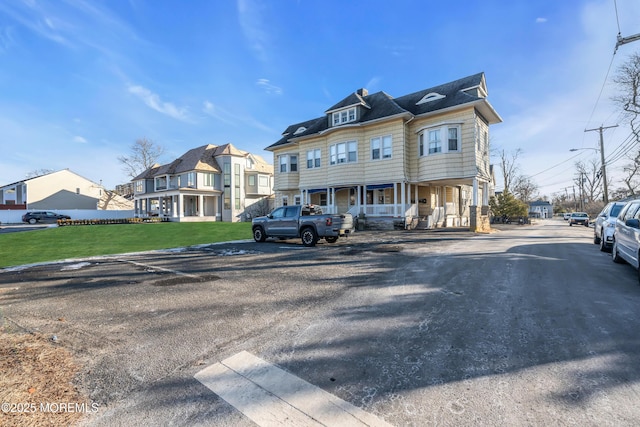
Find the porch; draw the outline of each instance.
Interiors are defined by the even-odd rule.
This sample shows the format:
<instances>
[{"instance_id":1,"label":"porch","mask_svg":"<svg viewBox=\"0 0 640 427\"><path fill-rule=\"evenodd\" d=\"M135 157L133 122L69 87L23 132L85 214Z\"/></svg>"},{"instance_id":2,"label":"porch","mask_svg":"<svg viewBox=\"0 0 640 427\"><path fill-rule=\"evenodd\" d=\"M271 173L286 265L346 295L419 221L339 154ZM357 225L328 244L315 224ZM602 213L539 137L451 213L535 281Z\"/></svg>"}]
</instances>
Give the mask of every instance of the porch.
<instances>
[{"instance_id":1,"label":"porch","mask_svg":"<svg viewBox=\"0 0 640 427\"><path fill-rule=\"evenodd\" d=\"M222 221L222 215L220 209L220 204L219 195L203 194L190 194L179 193L175 194L165 194L153 197L136 198L134 201L134 213L135 217L147 217L149 216L167 218L172 221L181 222L201 222Z\"/></svg>"},{"instance_id":2,"label":"porch","mask_svg":"<svg viewBox=\"0 0 640 427\"><path fill-rule=\"evenodd\" d=\"M364 221L369 224L376 224L376 228L395 229L400 223L404 229L422 228L427 229L445 227L471 227L471 207L481 198L483 205L488 205L488 184L483 182L482 188L471 180L465 182L439 183L393 183L366 185L361 185L308 189L302 189L301 194L294 199L304 204L313 204L321 207L324 213L341 213L348 212L360 221Z\"/></svg>"}]
</instances>

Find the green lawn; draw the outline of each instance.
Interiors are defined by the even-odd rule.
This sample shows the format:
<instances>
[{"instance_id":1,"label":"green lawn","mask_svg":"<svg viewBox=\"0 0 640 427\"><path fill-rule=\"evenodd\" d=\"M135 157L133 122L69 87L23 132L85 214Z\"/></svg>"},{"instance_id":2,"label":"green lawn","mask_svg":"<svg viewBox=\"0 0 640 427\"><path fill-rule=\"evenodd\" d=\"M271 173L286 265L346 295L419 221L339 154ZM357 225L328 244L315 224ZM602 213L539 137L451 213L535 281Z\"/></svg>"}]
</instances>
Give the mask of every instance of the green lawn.
<instances>
[{"instance_id":1,"label":"green lawn","mask_svg":"<svg viewBox=\"0 0 640 427\"><path fill-rule=\"evenodd\" d=\"M179 223L170 222L166 223L154 223L111 225L96 225L55 227L30 231L0 234L0 268L19 265L73 258L171 248L252 238L251 223Z\"/></svg>"}]
</instances>

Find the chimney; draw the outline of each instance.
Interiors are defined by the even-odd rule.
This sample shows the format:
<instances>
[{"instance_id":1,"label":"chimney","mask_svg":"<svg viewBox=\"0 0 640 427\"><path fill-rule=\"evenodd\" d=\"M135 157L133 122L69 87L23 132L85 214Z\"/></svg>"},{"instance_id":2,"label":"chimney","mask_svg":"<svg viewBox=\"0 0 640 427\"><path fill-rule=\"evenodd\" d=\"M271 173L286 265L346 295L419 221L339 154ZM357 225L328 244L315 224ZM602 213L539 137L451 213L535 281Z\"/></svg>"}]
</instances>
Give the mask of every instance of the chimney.
<instances>
[{"instance_id":1,"label":"chimney","mask_svg":"<svg viewBox=\"0 0 640 427\"><path fill-rule=\"evenodd\" d=\"M368 96L368 90L365 88L361 88L356 91L356 93L362 97L364 97Z\"/></svg>"}]
</instances>

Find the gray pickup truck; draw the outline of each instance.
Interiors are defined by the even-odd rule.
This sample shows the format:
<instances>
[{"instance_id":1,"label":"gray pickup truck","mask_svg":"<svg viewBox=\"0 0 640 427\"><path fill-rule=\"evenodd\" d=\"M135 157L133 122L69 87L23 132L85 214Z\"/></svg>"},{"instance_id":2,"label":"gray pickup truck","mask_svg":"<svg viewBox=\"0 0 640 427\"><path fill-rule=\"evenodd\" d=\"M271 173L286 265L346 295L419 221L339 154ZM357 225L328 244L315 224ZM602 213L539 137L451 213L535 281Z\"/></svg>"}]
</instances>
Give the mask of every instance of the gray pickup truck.
<instances>
[{"instance_id":1,"label":"gray pickup truck","mask_svg":"<svg viewBox=\"0 0 640 427\"><path fill-rule=\"evenodd\" d=\"M266 238L271 237L283 239L290 238L301 238L303 246L314 246L319 239L323 238L329 243L335 243L340 236L345 236L352 232L354 228L352 214L323 214L320 209L312 205L280 206L268 215L254 218L252 222L253 237L256 242L264 242Z\"/></svg>"}]
</instances>

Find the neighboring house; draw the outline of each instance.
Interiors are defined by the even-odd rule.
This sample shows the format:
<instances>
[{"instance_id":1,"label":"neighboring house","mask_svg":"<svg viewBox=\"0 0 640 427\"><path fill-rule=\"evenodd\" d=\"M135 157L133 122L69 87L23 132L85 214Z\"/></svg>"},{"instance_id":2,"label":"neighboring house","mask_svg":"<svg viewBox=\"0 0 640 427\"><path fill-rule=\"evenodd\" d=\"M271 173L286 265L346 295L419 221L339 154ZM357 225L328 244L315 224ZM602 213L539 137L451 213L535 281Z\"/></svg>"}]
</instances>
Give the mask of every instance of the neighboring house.
<instances>
[{"instance_id":1,"label":"neighboring house","mask_svg":"<svg viewBox=\"0 0 640 427\"><path fill-rule=\"evenodd\" d=\"M217 146L209 144L189 150L179 158L167 164L154 166L133 179L135 211L137 216L160 216L169 218L173 221L218 221L233 222L247 220L254 216L267 214L271 207L270 202L273 192L273 166L269 164L260 156L239 150L231 144Z\"/></svg>"},{"instance_id":2,"label":"neighboring house","mask_svg":"<svg viewBox=\"0 0 640 427\"><path fill-rule=\"evenodd\" d=\"M349 212L355 215L365 214L367 219L388 218L389 222L402 220L407 228L419 224L429 227L462 225L477 230L488 227L488 201L494 190L493 172L489 162L489 125L502 122L501 118L487 100L487 91L484 72L397 98L382 92L368 94L367 89L360 89L328 109L323 116L291 125L284 132L282 138L265 149L273 152L275 169L275 206L304 203L320 204L328 213Z\"/></svg>"},{"instance_id":3,"label":"neighboring house","mask_svg":"<svg viewBox=\"0 0 640 427\"><path fill-rule=\"evenodd\" d=\"M67 169L54 172L16 182L0 187L0 209L9 210L27 209L32 210L71 210L75 209L104 210L123 210L132 209L132 203L112 192L107 190L101 185L85 178Z\"/></svg>"},{"instance_id":4,"label":"neighboring house","mask_svg":"<svg viewBox=\"0 0 640 427\"><path fill-rule=\"evenodd\" d=\"M535 218L540 218L544 219L553 217L553 207L551 203L547 201L539 200L538 201L530 202L529 205L529 216Z\"/></svg>"}]
</instances>

